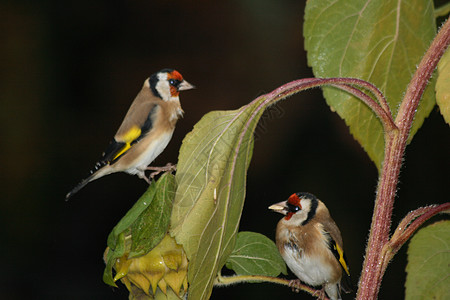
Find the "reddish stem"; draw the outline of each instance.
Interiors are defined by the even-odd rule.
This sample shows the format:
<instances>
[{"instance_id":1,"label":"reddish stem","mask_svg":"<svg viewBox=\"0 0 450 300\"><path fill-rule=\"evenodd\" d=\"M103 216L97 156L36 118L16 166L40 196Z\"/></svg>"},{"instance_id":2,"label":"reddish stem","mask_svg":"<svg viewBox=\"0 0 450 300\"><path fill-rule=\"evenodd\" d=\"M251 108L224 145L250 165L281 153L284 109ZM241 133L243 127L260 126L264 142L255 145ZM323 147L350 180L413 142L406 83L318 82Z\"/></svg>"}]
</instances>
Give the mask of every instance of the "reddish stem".
<instances>
[{"instance_id":1,"label":"reddish stem","mask_svg":"<svg viewBox=\"0 0 450 300\"><path fill-rule=\"evenodd\" d=\"M400 130L385 135L385 156L378 187L368 244L366 248L366 253L357 296L357 299L376 299L378 294L385 268L383 268L383 249L389 241L389 232L393 206L402 160L406 146L409 133L418 104L434 69L450 42L450 20L447 20L435 38L419 65L408 87L405 95L398 112L395 123Z\"/></svg>"},{"instance_id":2,"label":"reddish stem","mask_svg":"<svg viewBox=\"0 0 450 300\"><path fill-rule=\"evenodd\" d=\"M411 212L401 221L390 240L383 249L382 258L382 274L384 274L388 264L393 257L406 242L421 225L429 219L439 213L450 209L450 202L440 205L432 205L425 207L423 207Z\"/></svg>"},{"instance_id":3,"label":"reddish stem","mask_svg":"<svg viewBox=\"0 0 450 300\"><path fill-rule=\"evenodd\" d=\"M391 115L390 110L386 111L384 109L381 105L377 103L369 96L360 90L352 86L348 85L341 84L337 85L337 84L332 86L334 86L339 88L355 96L361 100L367 105L371 108L378 118L380 118L385 132L391 133L393 131L398 130Z\"/></svg>"},{"instance_id":4,"label":"reddish stem","mask_svg":"<svg viewBox=\"0 0 450 300\"><path fill-rule=\"evenodd\" d=\"M401 247L412 235L421 225L429 219L437 214L450 209L450 202L439 205L431 205L426 207L420 208L408 214L405 218L405 222L401 222L397 228L389 243L392 250L395 254Z\"/></svg>"},{"instance_id":5,"label":"reddish stem","mask_svg":"<svg viewBox=\"0 0 450 300\"><path fill-rule=\"evenodd\" d=\"M366 81L360 79L350 78L348 78L353 80L352 84L357 86L368 90L375 96L379 103L381 107L387 114L392 115L388 104L386 99L381 91L375 86L373 84Z\"/></svg>"},{"instance_id":6,"label":"reddish stem","mask_svg":"<svg viewBox=\"0 0 450 300\"><path fill-rule=\"evenodd\" d=\"M306 89L326 85L330 85L352 94L368 106L380 120L384 129L384 131L390 135L397 129L384 96L378 88L372 84L363 80L355 78L307 78L294 81L286 84L265 95L261 96L266 98L271 102L275 102ZM358 88L361 88L370 91L380 103L377 103L374 99ZM258 101L259 98L255 100Z\"/></svg>"}]
</instances>

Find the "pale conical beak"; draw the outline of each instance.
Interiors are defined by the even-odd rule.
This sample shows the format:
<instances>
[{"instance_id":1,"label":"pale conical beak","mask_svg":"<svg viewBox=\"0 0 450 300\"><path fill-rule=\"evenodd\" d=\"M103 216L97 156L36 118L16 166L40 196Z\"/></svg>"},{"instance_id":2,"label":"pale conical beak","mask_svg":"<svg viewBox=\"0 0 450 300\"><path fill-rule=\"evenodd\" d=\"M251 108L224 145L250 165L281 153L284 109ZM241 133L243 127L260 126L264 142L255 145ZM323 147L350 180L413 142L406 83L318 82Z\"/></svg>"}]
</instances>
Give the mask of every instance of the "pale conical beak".
<instances>
[{"instance_id":1,"label":"pale conical beak","mask_svg":"<svg viewBox=\"0 0 450 300\"><path fill-rule=\"evenodd\" d=\"M196 87L184 80L179 84L178 89L178 91L189 90L189 89L193 89Z\"/></svg>"},{"instance_id":2,"label":"pale conical beak","mask_svg":"<svg viewBox=\"0 0 450 300\"><path fill-rule=\"evenodd\" d=\"M267 208L269 209L282 214L286 215L287 211L286 210L286 201L282 201L282 202L277 203L270 206Z\"/></svg>"}]
</instances>

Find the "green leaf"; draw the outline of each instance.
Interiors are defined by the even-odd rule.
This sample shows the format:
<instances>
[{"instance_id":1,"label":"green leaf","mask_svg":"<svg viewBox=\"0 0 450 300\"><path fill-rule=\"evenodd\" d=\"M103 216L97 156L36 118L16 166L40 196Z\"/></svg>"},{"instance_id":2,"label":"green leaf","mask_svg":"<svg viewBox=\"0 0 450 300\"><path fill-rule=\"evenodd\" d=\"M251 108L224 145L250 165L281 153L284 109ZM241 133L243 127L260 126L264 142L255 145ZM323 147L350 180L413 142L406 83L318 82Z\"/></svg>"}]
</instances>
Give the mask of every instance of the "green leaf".
<instances>
[{"instance_id":1,"label":"green leaf","mask_svg":"<svg viewBox=\"0 0 450 300\"><path fill-rule=\"evenodd\" d=\"M165 173L155 182L153 182L147 190L112 230L108 237L108 248L105 259L106 265L103 276L104 282L112 286L116 286L113 279L112 270L116 260L128 252L128 257L131 258L146 254L160 242L167 232L175 189L175 179L173 175L169 173Z\"/></svg>"},{"instance_id":2,"label":"green leaf","mask_svg":"<svg viewBox=\"0 0 450 300\"><path fill-rule=\"evenodd\" d=\"M180 152L176 176L178 187L175 198L171 224L172 232L178 243L183 245L189 260L188 278L189 284L189 299L208 299L212 291L213 281L234 247L235 237L237 232L245 195L245 186L246 174L253 148L253 132L259 118L264 111L256 104L248 109L243 108L233 111L222 111L212 112L204 116L195 126L192 132L187 135L183 142Z\"/></svg>"},{"instance_id":3,"label":"green leaf","mask_svg":"<svg viewBox=\"0 0 450 300\"><path fill-rule=\"evenodd\" d=\"M112 230L108 237L107 244L113 251L116 247L116 241L118 240L118 236L125 231L129 229L131 225L135 222L145 209L147 209L154 197L156 192L156 185L153 183L133 206Z\"/></svg>"},{"instance_id":4,"label":"green leaf","mask_svg":"<svg viewBox=\"0 0 450 300\"><path fill-rule=\"evenodd\" d=\"M436 101L445 120L450 125L450 49L448 49L442 57L438 64L437 71L438 77L437 75L436 88Z\"/></svg>"},{"instance_id":5,"label":"green leaf","mask_svg":"<svg viewBox=\"0 0 450 300\"><path fill-rule=\"evenodd\" d=\"M132 242L129 257L130 258L146 254L160 242L166 234L170 221L170 216L172 209L172 203L175 193L175 177L169 173L164 173L154 185L156 190L153 200L149 203L148 207L131 226Z\"/></svg>"},{"instance_id":6,"label":"green leaf","mask_svg":"<svg viewBox=\"0 0 450 300\"><path fill-rule=\"evenodd\" d=\"M305 45L308 55L308 63L312 66L315 77L354 77L368 81L376 85L384 94L395 117L399 104L416 67L436 33L433 5L432 1L422 0L401 1L333 0L309 0L306 5L304 29ZM384 148L383 128L380 122L369 108L356 98L334 88L324 88L323 92L329 106L341 116L349 127L352 134L362 146L379 169L383 160ZM410 134L409 142L435 105L433 81L428 87L419 106Z\"/></svg>"},{"instance_id":7,"label":"green leaf","mask_svg":"<svg viewBox=\"0 0 450 300\"><path fill-rule=\"evenodd\" d=\"M237 275L249 275L278 276L280 273L287 274L286 265L277 248L274 242L262 234L251 232L238 232L235 248L229 257L226 263L226 267L233 270Z\"/></svg>"},{"instance_id":8,"label":"green leaf","mask_svg":"<svg viewBox=\"0 0 450 300\"><path fill-rule=\"evenodd\" d=\"M408 249L408 264L406 268L407 275L405 287L406 287L405 299L409 300L430 299L450 299L450 278L449 274L450 268L450 221L440 221L424 228L417 232L411 240Z\"/></svg>"},{"instance_id":9,"label":"green leaf","mask_svg":"<svg viewBox=\"0 0 450 300\"><path fill-rule=\"evenodd\" d=\"M103 281L108 284L112 286L117 287L113 278L113 274L112 270L115 263L118 258L122 257L125 253L126 248L125 241L125 233L120 233L122 234L119 234L115 243L117 246L113 251L111 247L107 248L107 250L106 254L104 258L106 265L103 275Z\"/></svg>"},{"instance_id":10,"label":"green leaf","mask_svg":"<svg viewBox=\"0 0 450 300\"><path fill-rule=\"evenodd\" d=\"M444 4L443 5L442 3L440 7L436 7L435 10L435 18L442 17L443 17L449 14L450 12L450 2Z\"/></svg>"}]
</instances>

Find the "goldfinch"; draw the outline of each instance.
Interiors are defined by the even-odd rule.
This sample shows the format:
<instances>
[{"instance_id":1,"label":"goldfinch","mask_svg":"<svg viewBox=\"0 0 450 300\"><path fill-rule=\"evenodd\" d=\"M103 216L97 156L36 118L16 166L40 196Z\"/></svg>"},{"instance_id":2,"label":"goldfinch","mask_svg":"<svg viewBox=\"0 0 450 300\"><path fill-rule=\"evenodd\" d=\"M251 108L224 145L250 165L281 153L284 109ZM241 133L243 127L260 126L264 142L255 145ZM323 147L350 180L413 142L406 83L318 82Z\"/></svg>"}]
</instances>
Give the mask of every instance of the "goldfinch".
<instances>
[{"instance_id":1,"label":"goldfinch","mask_svg":"<svg viewBox=\"0 0 450 300\"><path fill-rule=\"evenodd\" d=\"M324 203L311 194L302 192L293 194L285 201L272 205L268 208L285 215L278 223L276 231L276 244L281 255L292 272L302 281L311 286L321 286L331 300L341 299L341 290L347 293L351 292L350 275L349 270L343 250L343 244L341 234Z\"/></svg>"},{"instance_id":2,"label":"goldfinch","mask_svg":"<svg viewBox=\"0 0 450 300\"><path fill-rule=\"evenodd\" d=\"M151 183L145 174L146 170L164 171L174 167L168 164L164 167L147 167L165 148L172 137L177 120L184 114L179 99L179 91L193 89L195 87L187 82L178 71L171 69L163 69L146 79L142 88L132 103L121 125L101 158L90 172L90 176L83 180L65 196L67 200L87 184L92 181L109 174L119 172L125 172L139 177Z\"/></svg>"}]
</instances>

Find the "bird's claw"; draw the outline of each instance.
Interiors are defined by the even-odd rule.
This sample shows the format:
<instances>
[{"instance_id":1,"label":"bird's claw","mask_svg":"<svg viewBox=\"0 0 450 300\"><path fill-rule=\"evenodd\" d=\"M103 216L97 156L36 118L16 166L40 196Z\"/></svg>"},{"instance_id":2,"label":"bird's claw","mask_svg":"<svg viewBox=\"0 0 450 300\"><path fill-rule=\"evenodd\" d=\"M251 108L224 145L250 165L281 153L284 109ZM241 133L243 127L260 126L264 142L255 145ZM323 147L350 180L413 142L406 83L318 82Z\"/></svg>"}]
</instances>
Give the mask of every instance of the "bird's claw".
<instances>
[{"instance_id":1,"label":"bird's claw","mask_svg":"<svg viewBox=\"0 0 450 300\"><path fill-rule=\"evenodd\" d=\"M149 180L153 179L153 178L162 172L166 172L170 171L171 172L176 171L176 165L175 165L171 163L167 163L165 166L161 167L155 167L149 166L145 169L155 171L151 173L149 177Z\"/></svg>"},{"instance_id":2,"label":"bird's claw","mask_svg":"<svg viewBox=\"0 0 450 300\"><path fill-rule=\"evenodd\" d=\"M317 299L321 300L325 299L325 292L323 288L319 290L316 290L312 295L312 296L317 298Z\"/></svg>"},{"instance_id":3,"label":"bird's claw","mask_svg":"<svg viewBox=\"0 0 450 300\"><path fill-rule=\"evenodd\" d=\"M291 280L288 285L292 290L293 292L298 293L300 292L300 288L299 290L298 285L302 282L298 279L294 279L296 280Z\"/></svg>"}]
</instances>

